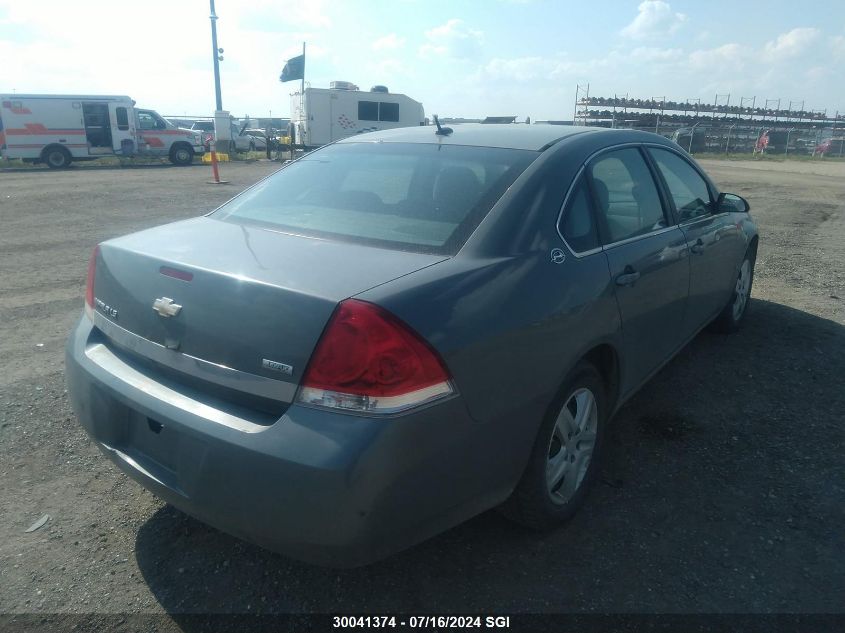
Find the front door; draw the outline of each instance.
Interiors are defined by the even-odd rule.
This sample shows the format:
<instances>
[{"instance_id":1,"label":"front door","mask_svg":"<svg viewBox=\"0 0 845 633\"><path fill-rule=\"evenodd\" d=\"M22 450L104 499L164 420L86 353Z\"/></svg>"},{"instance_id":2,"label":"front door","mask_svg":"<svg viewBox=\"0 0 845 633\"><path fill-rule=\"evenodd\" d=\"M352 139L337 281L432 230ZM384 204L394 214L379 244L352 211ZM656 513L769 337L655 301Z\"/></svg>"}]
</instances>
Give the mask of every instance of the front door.
<instances>
[{"instance_id":1,"label":"front door","mask_svg":"<svg viewBox=\"0 0 845 633\"><path fill-rule=\"evenodd\" d=\"M142 153L155 156L160 156L167 155L169 150L169 139L166 138L167 126L163 119L154 112L149 110L136 110L136 114L139 140L139 148Z\"/></svg>"},{"instance_id":2,"label":"front door","mask_svg":"<svg viewBox=\"0 0 845 633\"><path fill-rule=\"evenodd\" d=\"M588 167L590 185L593 192L598 221L622 322L626 384L634 386L642 382L683 343L683 320L689 282L689 265L685 235L671 220L661 201L654 179L640 148L628 147L600 154Z\"/></svg>"},{"instance_id":3,"label":"front door","mask_svg":"<svg viewBox=\"0 0 845 633\"><path fill-rule=\"evenodd\" d=\"M108 103L89 103L83 102L82 106L86 137L89 154L94 155L109 154L113 153L111 124Z\"/></svg>"},{"instance_id":4,"label":"front door","mask_svg":"<svg viewBox=\"0 0 845 633\"><path fill-rule=\"evenodd\" d=\"M113 150L117 153L128 155L134 154L136 150L135 139L135 135L134 114L128 106L113 102L109 104L109 111L111 122L111 134Z\"/></svg>"},{"instance_id":5,"label":"front door","mask_svg":"<svg viewBox=\"0 0 845 633\"><path fill-rule=\"evenodd\" d=\"M741 231L729 213L718 213L708 183L683 156L671 150L651 147L649 151L664 181L681 228L686 237L690 252L690 292L684 326L687 336L691 336L720 312L731 298L738 272L737 265L741 262L745 244Z\"/></svg>"}]
</instances>

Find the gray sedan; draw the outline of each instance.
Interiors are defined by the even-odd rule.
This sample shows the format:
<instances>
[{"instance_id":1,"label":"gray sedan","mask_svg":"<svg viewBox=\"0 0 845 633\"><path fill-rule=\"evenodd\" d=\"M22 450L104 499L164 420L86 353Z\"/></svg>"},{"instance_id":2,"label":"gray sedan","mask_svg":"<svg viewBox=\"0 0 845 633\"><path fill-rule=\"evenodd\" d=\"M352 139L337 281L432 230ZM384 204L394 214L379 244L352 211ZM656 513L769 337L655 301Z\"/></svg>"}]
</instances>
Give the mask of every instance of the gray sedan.
<instances>
[{"instance_id":1,"label":"gray sedan","mask_svg":"<svg viewBox=\"0 0 845 633\"><path fill-rule=\"evenodd\" d=\"M608 421L625 401L706 325L728 332L739 328L747 311L759 238L745 199L719 191L697 164L672 141L644 132L571 127L463 125L398 129L351 137L292 162L208 215L107 241L95 248L89 265L85 310L67 343L67 377L73 408L92 439L120 469L175 507L227 532L306 561L341 566L364 564L421 541L492 507L534 529L558 526L581 505L600 464Z\"/></svg>"}]
</instances>

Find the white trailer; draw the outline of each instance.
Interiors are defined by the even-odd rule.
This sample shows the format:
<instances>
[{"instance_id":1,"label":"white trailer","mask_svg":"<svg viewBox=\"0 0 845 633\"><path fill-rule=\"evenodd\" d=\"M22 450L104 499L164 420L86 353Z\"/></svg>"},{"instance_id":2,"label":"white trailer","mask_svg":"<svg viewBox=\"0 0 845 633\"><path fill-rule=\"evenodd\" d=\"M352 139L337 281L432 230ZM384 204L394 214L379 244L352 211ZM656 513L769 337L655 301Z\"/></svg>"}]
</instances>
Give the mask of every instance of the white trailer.
<instances>
[{"instance_id":1,"label":"white trailer","mask_svg":"<svg viewBox=\"0 0 845 633\"><path fill-rule=\"evenodd\" d=\"M38 95L15 94L0 96L0 155L10 159L20 159L31 162L43 162L52 168L66 167L74 160L89 160L107 155L130 156L166 156L175 164L190 164L195 154L201 155L204 150L201 136L198 132L178 128L152 110L135 108L135 102L127 96L75 95Z\"/></svg>"},{"instance_id":2,"label":"white trailer","mask_svg":"<svg viewBox=\"0 0 845 633\"><path fill-rule=\"evenodd\" d=\"M336 81L331 83L331 89L305 87L304 96L298 92L291 95L291 107L294 141L298 145L309 147L321 146L346 137L376 130L425 125L425 116L422 104L403 94L391 93L383 86L374 86L370 92L360 91L353 83Z\"/></svg>"}]
</instances>

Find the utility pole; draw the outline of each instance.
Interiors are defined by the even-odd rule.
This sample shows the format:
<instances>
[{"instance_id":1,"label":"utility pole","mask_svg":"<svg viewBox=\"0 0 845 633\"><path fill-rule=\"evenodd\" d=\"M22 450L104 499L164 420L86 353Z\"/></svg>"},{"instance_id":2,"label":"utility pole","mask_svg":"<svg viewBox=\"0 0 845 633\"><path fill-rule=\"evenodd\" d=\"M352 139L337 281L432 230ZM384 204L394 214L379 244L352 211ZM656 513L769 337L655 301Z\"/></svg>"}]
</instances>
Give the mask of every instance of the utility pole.
<instances>
[{"instance_id":1,"label":"utility pole","mask_svg":"<svg viewBox=\"0 0 845 633\"><path fill-rule=\"evenodd\" d=\"M211 29L213 52L213 64L215 84L216 110L222 110L222 101L220 80L219 67L219 54L217 40L216 23L217 19L214 0L210 0L210 13Z\"/></svg>"},{"instance_id":2,"label":"utility pole","mask_svg":"<svg viewBox=\"0 0 845 633\"><path fill-rule=\"evenodd\" d=\"M210 149L213 177L209 184L225 184L229 181L220 180L218 168L217 155L218 143L222 141L221 137L230 138L230 119L222 111L222 102L219 69L220 54L222 50L218 48L217 41L216 22L217 18L215 10L214 0L210 0L210 14L213 55L213 65L215 84L216 107L214 115L215 136ZM226 143L225 151L231 154L232 146L232 141ZM225 124L221 119L225 117Z\"/></svg>"}]
</instances>

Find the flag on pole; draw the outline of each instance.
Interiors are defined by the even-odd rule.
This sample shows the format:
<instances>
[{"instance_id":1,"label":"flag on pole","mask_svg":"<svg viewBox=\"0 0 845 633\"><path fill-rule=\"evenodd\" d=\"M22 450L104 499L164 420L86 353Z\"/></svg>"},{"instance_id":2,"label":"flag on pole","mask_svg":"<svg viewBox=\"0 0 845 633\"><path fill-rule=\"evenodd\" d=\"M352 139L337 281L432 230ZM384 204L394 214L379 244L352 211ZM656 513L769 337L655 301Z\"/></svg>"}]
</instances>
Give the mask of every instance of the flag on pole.
<instances>
[{"instance_id":1,"label":"flag on pole","mask_svg":"<svg viewBox=\"0 0 845 633\"><path fill-rule=\"evenodd\" d=\"M280 82L285 82L293 80L300 80L304 79L304 73L305 57L304 54L289 59L286 63L279 78Z\"/></svg>"}]
</instances>

